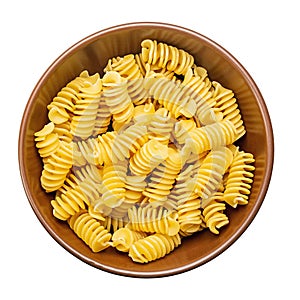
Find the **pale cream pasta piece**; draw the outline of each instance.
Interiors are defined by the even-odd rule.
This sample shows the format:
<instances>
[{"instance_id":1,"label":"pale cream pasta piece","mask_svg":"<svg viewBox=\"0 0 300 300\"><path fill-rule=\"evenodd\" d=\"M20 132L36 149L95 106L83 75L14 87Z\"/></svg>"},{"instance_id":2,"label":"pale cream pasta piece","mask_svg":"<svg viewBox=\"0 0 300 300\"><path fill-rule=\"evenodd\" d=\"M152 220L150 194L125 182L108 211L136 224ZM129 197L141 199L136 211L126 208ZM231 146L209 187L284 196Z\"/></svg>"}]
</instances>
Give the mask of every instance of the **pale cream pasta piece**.
<instances>
[{"instance_id":1,"label":"pale cream pasta piece","mask_svg":"<svg viewBox=\"0 0 300 300\"><path fill-rule=\"evenodd\" d=\"M150 233L159 233L166 234L170 236L176 235L179 231L180 228L177 219L177 214L173 211L169 211L163 207L153 208L151 204L146 205L148 206L142 207L138 207L134 206L128 210L128 214L129 222L127 226L131 229L136 231L140 231Z\"/></svg>"},{"instance_id":2,"label":"pale cream pasta piece","mask_svg":"<svg viewBox=\"0 0 300 300\"><path fill-rule=\"evenodd\" d=\"M178 220L180 227L180 236L188 236L200 230L201 226L203 222L201 216L200 205L201 207L201 200L199 196L193 191L189 188L189 183L192 179L197 173L200 166L200 160L199 155L193 155L186 163L182 170L178 175L176 179L176 183L174 187L168 197L168 200L175 201L177 205L176 208L178 215Z\"/></svg>"},{"instance_id":3,"label":"pale cream pasta piece","mask_svg":"<svg viewBox=\"0 0 300 300\"><path fill-rule=\"evenodd\" d=\"M104 71L106 72L111 71L115 71L119 73L121 77L126 78L127 82L127 87L128 93L132 101L135 105L139 105L144 103L147 97L147 93L143 86L143 76L140 69L139 65L137 63L133 54L128 54L123 57L119 57L110 59Z\"/></svg>"},{"instance_id":4,"label":"pale cream pasta piece","mask_svg":"<svg viewBox=\"0 0 300 300\"><path fill-rule=\"evenodd\" d=\"M143 125L136 124L129 127L121 133L117 135L112 144L112 162L115 163L119 161L124 161L125 159L129 159L131 155L137 152L144 144L148 139L147 131L147 127Z\"/></svg>"},{"instance_id":5,"label":"pale cream pasta piece","mask_svg":"<svg viewBox=\"0 0 300 300\"><path fill-rule=\"evenodd\" d=\"M159 108L154 114L151 121L147 126L149 133L148 135L149 139L155 139L164 144L168 145L170 141L171 133L172 133L175 121L171 116L170 112L165 108Z\"/></svg>"},{"instance_id":6,"label":"pale cream pasta piece","mask_svg":"<svg viewBox=\"0 0 300 300\"><path fill-rule=\"evenodd\" d=\"M196 104L194 100L190 96L186 94L184 88L180 82L175 82L164 77L162 75L158 76L154 73L150 73L149 75L146 74L145 82L144 86L146 90L148 90L150 96L156 100L172 113L176 118L182 115L188 118L194 117L196 110Z\"/></svg>"},{"instance_id":7,"label":"pale cream pasta piece","mask_svg":"<svg viewBox=\"0 0 300 300\"><path fill-rule=\"evenodd\" d=\"M189 95L195 101L196 105L196 111L195 115L201 125L208 125L214 123L223 119L223 115L219 110L215 109L216 101L213 96L214 89L211 82L208 77L205 69L200 67L193 68L189 68L186 73L182 82L186 95Z\"/></svg>"},{"instance_id":8,"label":"pale cream pasta piece","mask_svg":"<svg viewBox=\"0 0 300 300\"><path fill-rule=\"evenodd\" d=\"M114 71L109 71L104 74L102 81L103 83L103 97L108 107L114 118L117 122L126 124L130 121L133 115L134 107L127 90L127 80L121 77L119 73Z\"/></svg>"}]
</instances>

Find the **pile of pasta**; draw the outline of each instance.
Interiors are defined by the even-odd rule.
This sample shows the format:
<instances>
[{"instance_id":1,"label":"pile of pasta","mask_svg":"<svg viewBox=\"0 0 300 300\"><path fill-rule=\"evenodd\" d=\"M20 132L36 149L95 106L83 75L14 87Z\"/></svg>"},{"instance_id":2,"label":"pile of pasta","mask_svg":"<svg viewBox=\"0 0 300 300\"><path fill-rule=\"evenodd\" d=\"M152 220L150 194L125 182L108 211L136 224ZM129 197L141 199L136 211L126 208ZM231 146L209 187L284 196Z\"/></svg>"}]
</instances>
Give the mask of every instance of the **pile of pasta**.
<instances>
[{"instance_id":1,"label":"pile of pasta","mask_svg":"<svg viewBox=\"0 0 300 300\"><path fill-rule=\"evenodd\" d=\"M205 68L195 64L194 57L187 52L162 42L146 39L141 42L141 53L110 58L100 77L99 73L91 75L85 70L60 90L47 107L49 122L39 131L34 134L36 147L43 162L43 168L40 180L44 190L52 195L53 215L60 220L66 221L72 230L96 253L110 247L128 254L134 262L147 263L165 256L181 244L182 239L205 229L219 235L220 228L230 223L225 208L247 204L254 175L253 155L242 150L234 143L246 133L242 117L233 91L210 79Z\"/></svg>"}]
</instances>

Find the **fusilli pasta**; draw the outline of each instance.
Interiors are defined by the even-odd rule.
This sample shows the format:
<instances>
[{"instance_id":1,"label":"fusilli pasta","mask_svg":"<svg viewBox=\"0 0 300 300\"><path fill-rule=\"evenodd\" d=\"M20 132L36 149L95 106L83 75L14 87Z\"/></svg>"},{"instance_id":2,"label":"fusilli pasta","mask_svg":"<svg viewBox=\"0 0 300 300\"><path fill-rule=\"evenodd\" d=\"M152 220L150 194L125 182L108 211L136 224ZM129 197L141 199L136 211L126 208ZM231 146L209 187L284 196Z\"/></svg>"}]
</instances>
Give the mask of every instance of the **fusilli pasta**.
<instances>
[{"instance_id":1,"label":"fusilli pasta","mask_svg":"<svg viewBox=\"0 0 300 300\"><path fill-rule=\"evenodd\" d=\"M255 170L253 155L242 150L234 143L244 135L246 130L236 96L233 91L210 79L207 70L195 62L191 54L166 43L147 39L141 42L141 53L127 54L109 59L104 69L90 76L86 69L59 90L48 106L48 120L42 129L34 133L34 142L43 165L40 180L42 188L48 193L53 193L50 203L55 218L69 223L70 227L95 253L110 247L127 254L136 263L147 263L165 256L181 244L182 239L205 229L217 235L230 222L226 210L227 205L233 208L248 203Z\"/></svg>"}]
</instances>

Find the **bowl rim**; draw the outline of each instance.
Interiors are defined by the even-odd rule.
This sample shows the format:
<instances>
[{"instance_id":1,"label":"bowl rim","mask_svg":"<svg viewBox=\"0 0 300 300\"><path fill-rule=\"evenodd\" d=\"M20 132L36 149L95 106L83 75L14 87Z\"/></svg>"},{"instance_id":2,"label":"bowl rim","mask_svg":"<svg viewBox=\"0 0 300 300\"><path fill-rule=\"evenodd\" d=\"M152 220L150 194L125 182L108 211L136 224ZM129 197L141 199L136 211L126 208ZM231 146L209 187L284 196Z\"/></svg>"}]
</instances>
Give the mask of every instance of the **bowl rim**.
<instances>
[{"instance_id":1,"label":"bowl rim","mask_svg":"<svg viewBox=\"0 0 300 300\"><path fill-rule=\"evenodd\" d=\"M245 231L252 222L259 210L264 200L270 183L274 161L274 138L272 125L269 113L266 104L260 91L250 74L235 57L219 44L202 34L182 26L160 22L131 22L109 27L98 31L83 38L71 46L53 61L40 78L32 91L24 110L21 121L19 133L18 146L18 159L20 175L25 193L32 208L38 219L43 226L53 239L70 253L84 262L94 267L114 274L132 277L138 277L142 278L153 277L162 277L179 274L193 269L202 265L215 258L223 252L235 242ZM219 247L206 256L191 263L183 266L161 271L146 272L144 271L131 271L113 267L96 262L78 252L69 245L50 228L37 206L31 193L25 173L24 162L24 153L23 146L25 139L25 130L28 119L28 114L40 89L56 69L70 56L78 50L95 41L100 37L121 30L136 29L136 30L147 27L169 29L194 36L215 49L240 72L252 91L259 107L266 132L267 154L267 160L264 179L256 200L250 213L245 220L241 227L236 230L234 234Z\"/></svg>"}]
</instances>

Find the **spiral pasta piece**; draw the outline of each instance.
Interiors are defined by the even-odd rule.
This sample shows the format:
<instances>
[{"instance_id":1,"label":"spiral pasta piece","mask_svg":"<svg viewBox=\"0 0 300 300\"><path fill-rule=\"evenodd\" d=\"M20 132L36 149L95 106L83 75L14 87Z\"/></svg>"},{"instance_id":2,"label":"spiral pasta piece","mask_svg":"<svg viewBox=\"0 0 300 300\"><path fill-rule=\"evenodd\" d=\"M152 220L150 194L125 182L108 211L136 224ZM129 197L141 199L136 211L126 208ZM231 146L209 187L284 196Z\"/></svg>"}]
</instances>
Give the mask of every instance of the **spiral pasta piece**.
<instances>
[{"instance_id":1,"label":"spiral pasta piece","mask_svg":"<svg viewBox=\"0 0 300 300\"><path fill-rule=\"evenodd\" d=\"M78 95L80 88L84 86L85 79L89 76L87 71L83 71L80 75L71 81L64 87L59 91L52 101L47 107L48 111L49 109L48 116L53 123L60 124L67 120L67 115L69 120L71 118L71 114L74 112L75 106L78 100Z\"/></svg>"},{"instance_id":2,"label":"spiral pasta piece","mask_svg":"<svg viewBox=\"0 0 300 300\"><path fill-rule=\"evenodd\" d=\"M182 84L186 90L186 94L193 98L196 104L196 116L199 121L202 125L208 125L222 120L223 116L219 110L215 109L216 101L213 96L213 88L212 83L207 76L207 72L204 68L200 67L195 67L194 69L190 68L186 73L182 82Z\"/></svg>"},{"instance_id":3,"label":"spiral pasta piece","mask_svg":"<svg viewBox=\"0 0 300 300\"><path fill-rule=\"evenodd\" d=\"M76 234L80 238L90 247L93 252L99 252L109 247L110 246L109 242L112 235L95 219L90 216L87 211L83 210L78 213L72 216L68 221L70 227Z\"/></svg>"},{"instance_id":4,"label":"spiral pasta piece","mask_svg":"<svg viewBox=\"0 0 300 300\"><path fill-rule=\"evenodd\" d=\"M143 232L134 231L126 227L125 228L121 228L114 232L112 236L112 244L110 244L118 250L124 252L129 252L130 247L137 241L140 239L144 238L148 235L147 234Z\"/></svg>"},{"instance_id":5,"label":"spiral pasta piece","mask_svg":"<svg viewBox=\"0 0 300 300\"><path fill-rule=\"evenodd\" d=\"M165 107L167 109L177 118L181 115L190 118L194 116L196 111L196 104L194 100L185 93L185 89L179 82L175 82L164 77L155 75L155 74L151 73L146 76L144 87L148 90L150 96L152 97Z\"/></svg>"},{"instance_id":6,"label":"spiral pasta piece","mask_svg":"<svg viewBox=\"0 0 300 300\"><path fill-rule=\"evenodd\" d=\"M131 155L137 152L148 139L147 132L147 127L136 124L129 127L123 132L117 135L112 145L112 160L114 163L120 161L124 161L126 158L129 159Z\"/></svg>"},{"instance_id":7,"label":"spiral pasta piece","mask_svg":"<svg viewBox=\"0 0 300 300\"><path fill-rule=\"evenodd\" d=\"M102 181L102 176L101 172L98 168L93 165L88 165L76 170L71 174L67 177L63 185L57 190L56 194L55 199L50 202L53 208L53 215L59 219L66 220L79 211L88 207L90 208L94 206L94 202L101 197L100 189Z\"/></svg>"},{"instance_id":8,"label":"spiral pasta piece","mask_svg":"<svg viewBox=\"0 0 300 300\"><path fill-rule=\"evenodd\" d=\"M241 115L236 99L232 90L223 87L219 82L213 81L212 84L214 86L214 90L213 97L216 101L215 107L218 111L222 113L224 120L230 120L234 125L236 129L237 135L237 139L241 138L245 133L245 129Z\"/></svg>"},{"instance_id":9,"label":"spiral pasta piece","mask_svg":"<svg viewBox=\"0 0 300 300\"><path fill-rule=\"evenodd\" d=\"M124 218L120 218L110 215L108 216L106 216L104 220L100 222L102 226L110 232L114 233L115 232L120 229L125 227L128 222L128 220Z\"/></svg>"},{"instance_id":10,"label":"spiral pasta piece","mask_svg":"<svg viewBox=\"0 0 300 300\"><path fill-rule=\"evenodd\" d=\"M149 102L151 103L146 103L142 105L135 106L134 111L133 120L135 124L144 125L149 125L153 118L155 112L155 108L153 104L153 103Z\"/></svg>"},{"instance_id":11,"label":"spiral pasta piece","mask_svg":"<svg viewBox=\"0 0 300 300\"><path fill-rule=\"evenodd\" d=\"M128 210L128 214L129 222L127 226L132 230L145 232L152 233L159 233L166 234L171 236L176 235L179 231L179 224L177 220L176 221L177 216L175 212L170 212L162 207L154 208L150 205L143 207L138 207L134 206Z\"/></svg>"},{"instance_id":12,"label":"spiral pasta piece","mask_svg":"<svg viewBox=\"0 0 300 300\"><path fill-rule=\"evenodd\" d=\"M167 197L170 193L177 176L180 171L182 167L181 155L178 151L172 148L168 148L168 156L164 162L160 164L157 168L154 169L150 176L149 181L146 188L143 192L143 196L149 197L149 202L155 202L166 201Z\"/></svg>"},{"instance_id":13,"label":"spiral pasta piece","mask_svg":"<svg viewBox=\"0 0 300 300\"><path fill-rule=\"evenodd\" d=\"M215 193L217 194L211 196L206 206L203 211L204 220L206 224L207 228L209 228L210 231L215 234L219 234L218 228L219 229L228 224L229 220L227 216L223 213L226 207L225 202L220 202L220 198L221 200L222 201L222 194L220 193Z\"/></svg>"},{"instance_id":14,"label":"spiral pasta piece","mask_svg":"<svg viewBox=\"0 0 300 300\"><path fill-rule=\"evenodd\" d=\"M224 193L224 200L230 205L235 208L238 205L244 205L248 203L248 199L250 192L251 186L253 179L255 167L251 164L255 161L251 153L247 153L236 148L235 151L232 163L228 170L228 175L226 181Z\"/></svg>"},{"instance_id":15,"label":"spiral pasta piece","mask_svg":"<svg viewBox=\"0 0 300 300\"><path fill-rule=\"evenodd\" d=\"M191 182L193 186L192 191L198 194L200 198L204 199L208 197L217 190L222 182L224 173L233 160L233 156L231 151L226 147L222 147L217 150L213 150L206 156L197 173L195 177L195 181Z\"/></svg>"},{"instance_id":16,"label":"spiral pasta piece","mask_svg":"<svg viewBox=\"0 0 300 300\"><path fill-rule=\"evenodd\" d=\"M174 131L172 132L174 137L174 138L178 144L184 144L189 136L189 132L196 128L197 126L194 120L192 119L188 119L186 120L181 120L177 122L176 123L174 126Z\"/></svg>"},{"instance_id":17,"label":"spiral pasta piece","mask_svg":"<svg viewBox=\"0 0 300 300\"><path fill-rule=\"evenodd\" d=\"M46 192L52 192L60 188L63 184L67 176L72 165L73 160L72 151L70 144L60 141L60 145L57 151L51 155L47 161L44 165L42 173L40 180L42 186Z\"/></svg>"},{"instance_id":18,"label":"spiral pasta piece","mask_svg":"<svg viewBox=\"0 0 300 300\"><path fill-rule=\"evenodd\" d=\"M177 205L176 208L178 215L178 220L180 227L180 236L188 236L200 230L202 223L201 212L200 210L201 200L198 195L189 188L188 184L197 173L200 165L199 155L194 155L185 165L181 173L177 175L176 183L170 194L168 198L175 201Z\"/></svg>"},{"instance_id":19,"label":"spiral pasta piece","mask_svg":"<svg viewBox=\"0 0 300 300\"><path fill-rule=\"evenodd\" d=\"M130 162L129 166L132 173L136 175L146 176L156 167L163 161L167 158L168 154L168 146L162 144L156 140L149 140L130 158Z\"/></svg>"},{"instance_id":20,"label":"spiral pasta piece","mask_svg":"<svg viewBox=\"0 0 300 300\"><path fill-rule=\"evenodd\" d=\"M59 141L59 137L54 131L55 126L53 122L50 122L44 126L40 131L34 133L36 145L37 146L40 157L44 158L47 157L56 152L60 145Z\"/></svg>"},{"instance_id":21,"label":"spiral pasta piece","mask_svg":"<svg viewBox=\"0 0 300 300\"><path fill-rule=\"evenodd\" d=\"M121 205L112 209L111 215L112 215L116 218L123 218L127 217L128 208L129 209L137 203L140 203L143 197L142 191L144 190L146 186L145 177L138 176L132 175L127 175L125 178L125 197L124 201L120 204Z\"/></svg>"},{"instance_id":22,"label":"spiral pasta piece","mask_svg":"<svg viewBox=\"0 0 300 300\"><path fill-rule=\"evenodd\" d=\"M188 69L194 65L194 59L192 55L183 50L161 42L157 43L157 40L153 40L147 39L142 41L141 45L142 47L142 57L143 61L149 64L156 65L160 68L166 67L169 71L174 71L176 74L181 75L186 73Z\"/></svg>"},{"instance_id":23,"label":"spiral pasta piece","mask_svg":"<svg viewBox=\"0 0 300 300\"><path fill-rule=\"evenodd\" d=\"M103 96L105 100L106 104L109 108L110 112L113 114L113 118L119 123L125 123L123 124L129 123L133 115L134 106L127 91L127 80L121 77L119 73L114 71L107 71L102 80L103 84Z\"/></svg>"},{"instance_id":24,"label":"spiral pasta piece","mask_svg":"<svg viewBox=\"0 0 300 300\"><path fill-rule=\"evenodd\" d=\"M168 144L170 139L171 133L173 131L174 123L176 121L173 121L168 110L165 108L159 108L154 114L150 123L147 128L149 132L148 137L151 139L155 139L162 143L167 145Z\"/></svg>"},{"instance_id":25,"label":"spiral pasta piece","mask_svg":"<svg viewBox=\"0 0 300 300\"><path fill-rule=\"evenodd\" d=\"M124 201L125 197L125 180L127 169L127 164L123 162L120 162L115 164L106 165L103 167L102 190L102 195L101 202L106 206L110 208L114 208L120 206L123 201Z\"/></svg>"},{"instance_id":26,"label":"spiral pasta piece","mask_svg":"<svg viewBox=\"0 0 300 300\"><path fill-rule=\"evenodd\" d=\"M104 70L105 72L112 71L119 72L120 76L127 79L127 87L128 93L132 101L135 105L139 105L144 103L147 97L147 93L143 86L143 78L142 74L133 54L130 54L123 57L119 57L115 58L109 60L108 64Z\"/></svg>"},{"instance_id":27,"label":"spiral pasta piece","mask_svg":"<svg viewBox=\"0 0 300 300\"><path fill-rule=\"evenodd\" d=\"M109 108L106 104L105 100L102 95L100 99L100 100L97 111L95 123L94 125L93 136L105 133L107 132L108 127L110 124L112 114L110 112Z\"/></svg>"},{"instance_id":28,"label":"spiral pasta piece","mask_svg":"<svg viewBox=\"0 0 300 300\"><path fill-rule=\"evenodd\" d=\"M88 77L84 83L84 86L80 88L78 94L78 99L75 105L74 111L70 126L71 132L74 136L84 139L89 138L93 134L100 101L102 86L102 82L98 73L94 75Z\"/></svg>"},{"instance_id":29,"label":"spiral pasta piece","mask_svg":"<svg viewBox=\"0 0 300 300\"><path fill-rule=\"evenodd\" d=\"M86 164L86 163L99 166L105 163L107 164L111 163L112 159L112 149L114 141L117 135L117 132L107 132L107 133L100 135L96 138L91 137L85 140L82 140L77 142L73 142L74 160L74 165L80 166Z\"/></svg>"},{"instance_id":30,"label":"spiral pasta piece","mask_svg":"<svg viewBox=\"0 0 300 300\"><path fill-rule=\"evenodd\" d=\"M236 130L232 122L228 120L222 120L224 121L214 123L214 124L204 126L200 128L196 128L190 131L187 140L190 139L189 145L193 153L199 154L207 150L216 149L221 146L231 145L237 138L236 134Z\"/></svg>"},{"instance_id":31,"label":"spiral pasta piece","mask_svg":"<svg viewBox=\"0 0 300 300\"><path fill-rule=\"evenodd\" d=\"M81 210L86 208L90 203L89 201L78 185L74 189L70 189L59 195L56 195L55 199L51 201L51 204L53 208L53 215L57 218L61 220L67 220L73 215Z\"/></svg>"},{"instance_id":32,"label":"spiral pasta piece","mask_svg":"<svg viewBox=\"0 0 300 300\"><path fill-rule=\"evenodd\" d=\"M70 121L67 121L67 122L59 124L55 124L55 126L53 132L54 134L55 132L58 136L59 140L63 141L67 143L71 143L73 139L73 135L71 134L70 125Z\"/></svg>"},{"instance_id":33,"label":"spiral pasta piece","mask_svg":"<svg viewBox=\"0 0 300 300\"><path fill-rule=\"evenodd\" d=\"M134 262L143 263L147 263L158 259L163 257L168 254L181 244L181 239L179 234L172 236L165 235L157 233L152 235L151 235L137 241L130 247L129 252L129 256Z\"/></svg>"}]
</instances>

